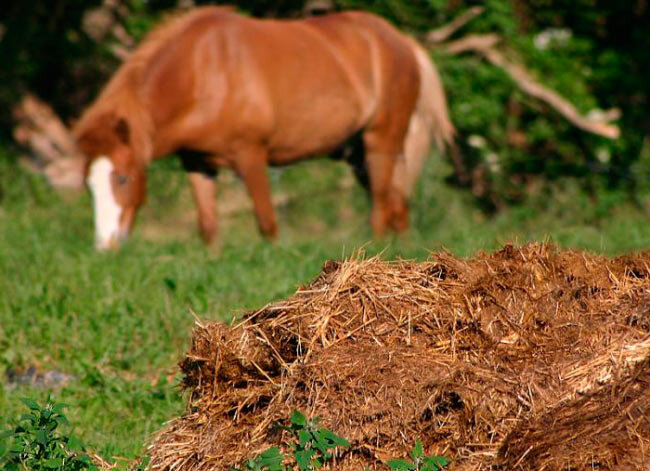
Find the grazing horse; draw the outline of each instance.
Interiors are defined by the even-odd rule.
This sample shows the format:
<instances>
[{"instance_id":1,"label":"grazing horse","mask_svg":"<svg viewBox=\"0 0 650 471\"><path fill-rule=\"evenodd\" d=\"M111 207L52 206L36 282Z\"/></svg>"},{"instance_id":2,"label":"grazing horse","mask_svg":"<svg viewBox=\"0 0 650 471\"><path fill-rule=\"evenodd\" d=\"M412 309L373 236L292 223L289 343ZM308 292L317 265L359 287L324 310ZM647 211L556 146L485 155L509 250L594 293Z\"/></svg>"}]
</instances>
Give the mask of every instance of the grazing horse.
<instances>
[{"instance_id":1,"label":"grazing horse","mask_svg":"<svg viewBox=\"0 0 650 471\"><path fill-rule=\"evenodd\" d=\"M214 176L218 167L230 167L241 177L253 201L259 228L265 236L274 237L277 229L267 173L267 165L285 165L307 157L334 151L352 136L361 136L372 201L371 224L376 235L391 227L398 231L408 228L407 196L433 138L440 146L451 140L454 130L448 118L445 99L438 75L423 49L384 20L372 14L352 11L296 20L263 20L244 17L224 7L203 7L168 20L154 30L117 71L95 102L84 113L73 130L79 146L87 158L86 177L93 197L97 247L102 249L117 245L131 230L137 209L144 201L146 190L146 168L153 159L177 152L188 174L198 211L200 232L207 243L214 239L217 230Z\"/></svg>"}]
</instances>

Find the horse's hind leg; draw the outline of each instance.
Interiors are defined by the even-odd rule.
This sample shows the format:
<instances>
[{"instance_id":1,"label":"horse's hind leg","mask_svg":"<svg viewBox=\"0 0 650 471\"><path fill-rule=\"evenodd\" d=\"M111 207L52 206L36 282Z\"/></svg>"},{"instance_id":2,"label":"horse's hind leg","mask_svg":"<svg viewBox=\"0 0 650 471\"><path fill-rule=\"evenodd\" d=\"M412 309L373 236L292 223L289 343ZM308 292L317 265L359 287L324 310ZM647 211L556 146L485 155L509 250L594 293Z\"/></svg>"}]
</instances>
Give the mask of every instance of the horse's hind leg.
<instances>
[{"instance_id":1,"label":"horse's hind leg","mask_svg":"<svg viewBox=\"0 0 650 471\"><path fill-rule=\"evenodd\" d=\"M244 182L253 201L256 216L260 232L265 236L272 239L276 237L277 233L277 227L275 214L271 199L271 193L267 170L267 159L268 155L267 151L262 148L253 148L238 152L234 159L234 165L235 169Z\"/></svg>"},{"instance_id":2,"label":"horse's hind leg","mask_svg":"<svg viewBox=\"0 0 650 471\"><path fill-rule=\"evenodd\" d=\"M372 199L371 224L375 235L382 235L390 223L397 230L405 229L408 224L399 220L396 225L393 221L396 211L400 218L406 218L407 211L405 199L401 193L395 194L392 186L393 174L396 160L400 152L399 140L391 139L391 136L374 130L369 130L364 133L365 155L370 183L370 191Z\"/></svg>"},{"instance_id":3,"label":"horse's hind leg","mask_svg":"<svg viewBox=\"0 0 650 471\"><path fill-rule=\"evenodd\" d=\"M392 185L390 195L390 205L391 217L390 222L392 229L399 233L406 231L409 225L408 215L409 211L407 198L403 187L403 183L407 177L407 172L405 156L401 154L397 156L393 172Z\"/></svg>"}]
</instances>

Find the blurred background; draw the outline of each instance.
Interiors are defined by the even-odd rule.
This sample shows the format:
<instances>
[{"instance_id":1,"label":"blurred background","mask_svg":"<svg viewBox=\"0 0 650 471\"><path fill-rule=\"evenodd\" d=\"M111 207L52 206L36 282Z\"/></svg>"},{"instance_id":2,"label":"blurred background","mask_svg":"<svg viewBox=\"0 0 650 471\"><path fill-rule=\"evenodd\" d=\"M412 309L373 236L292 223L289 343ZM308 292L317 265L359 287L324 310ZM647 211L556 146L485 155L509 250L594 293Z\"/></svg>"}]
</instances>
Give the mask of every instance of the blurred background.
<instances>
[{"instance_id":1,"label":"blurred background","mask_svg":"<svg viewBox=\"0 0 650 471\"><path fill-rule=\"evenodd\" d=\"M505 243L549 240L559 245L612 254L646 249L650 240L650 107L650 3L646 0L309 0L234 0L230 2L246 15L298 18L346 8L375 11L427 45L441 75L458 135L459 153L444 155L432 151L411 202L411 231L403 237L372 240L368 222L369 201L345 163L324 158L270 171L280 230L279 240L271 245L258 236L248 196L230 172L219 173L219 245L204 249L196 232L194 208L180 163L174 157L156 162L149 170L150 191L130 242L118 253L101 254L94 251L91 202L87 192L53 188L47 164L65 151L65 132L146 32L170 10L212 2L165 0L5 0L0 16L0 228L0 426L22 409L16 398L26 395L44 399L51 392L74 407L71 415L85 441L106 458L141 456L148 435L182 409L174 365L186 348L194 316L227 320L290 293L316 275L325 260L358 253L425 259L431 250L447 249L462 255L495 248Z\"/></svg>"},{"instance_id":2,"label":"blurred background","mask_svg":"<svg viewBox=\"0 0 650 471\"><path fill-rule=\"evenodd\" d=\"M459 131L467 171L474 172L473 194L485 204L498 208L544 190L546 183L569 176L577 179L592 196L604 189L625 188L628 197L637 200L646 182L648 151L646 139L650 125L648 114L649 64L647 53L650 43L650 8L646 0L615 1L611 0L490 0L483 2L460 0L389 0L381 1L347 0L242 0L229 2L245 13L268 17L297 17L335 9L366 9L386 17L402 29L426 39L428 32L455 20L471 7L482 6L485 10L446 39L452 40L475 35L498 36L497 48L515 63L526 67L540 83L564 96L582 115L594 121L615 117L622 131L621 138L613 140L581 130L546 103L521 90L502 67L497 67L474 49L432 47L432 53L441 72L451 106L452 118ZM43 1L6 2L0 17L0 56L3 66L0 72L0 107L9 110L28 92L50 104L66 123L75 118L91 100L136 42L170 9L214 2L165 0ZM16 114L5 112L0 117L0 130L4 148L12 153L12 131Z\"/></svg>"}]
</instances>

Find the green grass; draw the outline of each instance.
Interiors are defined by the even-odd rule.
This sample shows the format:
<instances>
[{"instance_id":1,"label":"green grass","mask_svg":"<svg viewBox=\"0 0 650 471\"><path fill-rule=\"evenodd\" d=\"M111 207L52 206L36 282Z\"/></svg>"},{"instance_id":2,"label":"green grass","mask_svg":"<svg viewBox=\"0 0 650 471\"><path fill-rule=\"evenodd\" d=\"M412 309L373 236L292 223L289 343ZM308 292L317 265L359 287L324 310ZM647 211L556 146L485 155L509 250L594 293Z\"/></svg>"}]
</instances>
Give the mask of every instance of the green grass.
<instances>
[{"instance_id":1,"label":"green grass","mask_svg":"<svg viewBox=\"0 0 650 471\"><path fill-rule=\"evenodd\" d=\"M559 182L551 195L541 195L529 204L489 217L476 208L469 193L446 186L443 178L451 172L447 166L432 158L412 201L412 230L405 236L372 241L368 223L368 200L358 187L339 189L339 180L350 177L347 168L338 162L316 161L271 172L275 192L289 194L289 203L278 209L280 237L273 245L259 238L251 211L236 212L222 221L219 247L206 250L198 240L188 191L178 165L172 160L156 164L150 171L150 195L130 242L118 253L96 253L92 246L92 223L89 195L61 195L50 190L40 178L26 174L0 155L0 423L0 427L22 412L21 396L31 396L43 402L49 392L26 387L8 388L5 371L35 365L40 371L55 370L75 376L66 386L53 392L56 400L70 404L69 416L81 438L104 457L134 457L143 453L146 440L162 423L183 411L183 401L176 386L179 379L176 364L188 346L194 316L229 321L243 312L288 295L315 276L326 259L346 257L363 246L368 254L383 252L384 257L426 258L430 250L444 248L463 256L481 249L493 249L508 241L551 240L557 244L611 254L645 249L650 238L650 224L644 214L621 202L618 193L608 193L594 204L572 182ZM240 184L225 179L220 202L246 201Z\"/></svg>"}]
</instances>

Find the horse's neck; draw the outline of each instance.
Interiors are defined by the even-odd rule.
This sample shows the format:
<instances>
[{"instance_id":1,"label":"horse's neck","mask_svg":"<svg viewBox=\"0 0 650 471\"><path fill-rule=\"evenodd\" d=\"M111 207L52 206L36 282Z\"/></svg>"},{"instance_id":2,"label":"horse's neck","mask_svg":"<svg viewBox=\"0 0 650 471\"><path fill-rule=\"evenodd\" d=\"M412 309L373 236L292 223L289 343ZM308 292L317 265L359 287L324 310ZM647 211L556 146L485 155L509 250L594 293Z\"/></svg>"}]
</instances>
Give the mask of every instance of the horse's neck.
<instances>
[{"instance_id":1,"label":"horse's neck","mask_svg":"<svg viewBox=\"0 0 650 471\"><path fill-rule=\"evenodd\" d=\"M153 158L152 154L154 133L153 121L147 108L138 95L136 87L130 86L124 89L120 94L114 98L115 111L118 116L124 117L129 125L129 129L132 149L134 153L134 157L145 165L149 164Z\"/></svg>"}]
</instances>

